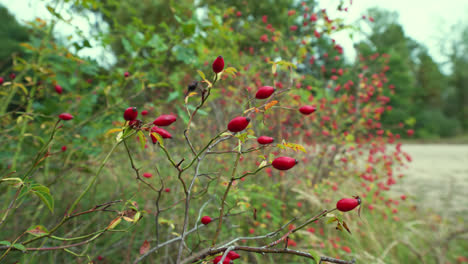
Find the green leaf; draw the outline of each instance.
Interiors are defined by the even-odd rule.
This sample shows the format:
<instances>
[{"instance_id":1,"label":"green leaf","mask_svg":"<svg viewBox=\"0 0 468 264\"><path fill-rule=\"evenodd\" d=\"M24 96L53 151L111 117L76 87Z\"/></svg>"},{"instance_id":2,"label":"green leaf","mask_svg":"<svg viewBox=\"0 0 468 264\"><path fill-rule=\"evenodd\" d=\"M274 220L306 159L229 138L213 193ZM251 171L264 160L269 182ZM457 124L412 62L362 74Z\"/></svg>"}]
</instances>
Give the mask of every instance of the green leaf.
<instances>
[{"instance_id":1,"label":"green leaf","mask_svg":"<svg viewBox=\"0 0 468 264\"><path fill-rule=\"evenodd\" d=\"M0 245L12 246L10 245L12 244L8 241L0 241Z\"/></svg>"},{"instance_id":2,"label":"green leaf","mask_svg":"<svg viewBox=\"0 0 468 264\"><path fill-rule=\"evenodd\" d=\"M236 76L237 70L233 67L229 67L225 69L224 69L223 73L231 74L234 78Z\"/></svg>"},{"instance_id":3,"label":"green leaf","mask_svg":"<svg viewBox=\"0 0 468 264\"><path fill-rule=\"evenodd\" d=\"M40 225L35 225L37 226L32 227L26 231L28 233L34 236L40 236L48 234L49 232L44 226Z\"/></svg>"},{"instance_id":4,"label":"green leaf","mask_svg":"<svg viewBox=\"0 0 468 264\"><path fill-rule=\"evenodd\" d=\"M129 41L125 38L121 38L123 39L121 41L124 48L126 52L131 53L135 52L134 51L133 47L132 46Z\"/></svg>"},{"instance_id":5,"label":"green leaf","mask_svg":"<svg viewBox=\"0 0 468 264\"><path fill-rule=\"evenodd\" d=\"M174 100L179 97L180 94L179 91L173 91L175 92L171 92L168 97L166 101L167 102L169 103L170 102Z\"/></svg>"},{"instance_id":6,"label":"green leaf","mask_svg":"<svg viewBox=\"0 0 468 264\"><path fill-rule=\"evenodd\" d=\"M167 50L168 48L168 47L165 43L163 39L156 34L154 34L150 41L148 43L150 47L155 48L153 49L157 52L162 52Z\"/></svg>"},{"instance_id":7,"label":"green leaf","mask_svg":"<svg viewBox=\"0 0 468 264\"><path fill-rule=\"evenodd\" d=\"M139 140L141 149L144 150L145 148L146 141L144 133L143 133L140 129L137 133Z\"/></svg>"},{"instance_id":8,"label":"green leaf","mask_svg":"<svg viewBox=\"0 0 468 264\"><path fill-rule=\"evenodd\" d=\"M203 80L207 79L206 78L205 74L201 71L199 70L197 70L198 73Z\"/></svg>"},{"instance_id":9,"label":"green leaf","mask_svg":"<svg viewBox=\"0 0 468 264\"><path fill-rule=\"evenodd\" d=\"M196 56L195 51L191 48L186 47L178 45L173 48L174 54L177 60L180 61L184 62L186 64L192 64L196 62Z\"/></svg>"},{"instance_id":10,"label":"green leaf","mask_svg":"<svg viewBox=\"0 0 468 264\"><path fill-rule=\"evenodd\" d=\"M321 259L319 254L315 251L312 250L308 252L312 255L312 256L314 260L314 262L315 264L319 264L320 263L320 259Z\"/></svg>"},{"instance_id":11,"label":"green leaf","mask_svg":"<svg viewBox=\"0 0 468 264\"><path fill-rule=\"evenodd\" d=\"M49 189L45 186L38 184L31 184L34 185L31 189L31 191L39 197L46 205L53 214L54 208L54 202L53 198L50 193Z\"/></svg>"},{"instance_id":12,"label":"green leaf","mask_svg":"<svg viewBox=\"0 0 468 264\"><path fill-rule=\"evenodd\" d=\"M21 244L16 243L18 244L13 244L12 247L13 247L24 252L27 251L26 247Z\"/></svg>"},{"instance_id":13,"label":"green leaf","mask_svg":"<svg viewBox=\"0 0 468 264\"><path fill-rule=\"evenodd\" d=\"M7 181L15 181L19 183L19 184L23 184L23 183L22 179L15 177L11 178L6 178L0 179L0 182Z\"/></svg>"},{"instance_id":14,"label":"green leaf","mask_svg":"<svg viewBox=\"0 0 468 264\"><path fill-rule=\"evenodd\" d=\"M196 112L201 115L206 116L208 115L208 112L205 111L201 109L200 109ZM196 107L192 105L189 105L187 106L189 110L193 111L197 108Z\"/></svg>"},{"instance_id":15,"label":"green leaf","mask_svg":"<svg viewBox=\"0 0 468 264\"><path fill-rule=\"evenodd\" d=\"M181 117L181 118L185 124L188 124L189 120L189 118L187 114L182 108L178 107L177 110L178 116Z\"/></svg>"}]
</instances>

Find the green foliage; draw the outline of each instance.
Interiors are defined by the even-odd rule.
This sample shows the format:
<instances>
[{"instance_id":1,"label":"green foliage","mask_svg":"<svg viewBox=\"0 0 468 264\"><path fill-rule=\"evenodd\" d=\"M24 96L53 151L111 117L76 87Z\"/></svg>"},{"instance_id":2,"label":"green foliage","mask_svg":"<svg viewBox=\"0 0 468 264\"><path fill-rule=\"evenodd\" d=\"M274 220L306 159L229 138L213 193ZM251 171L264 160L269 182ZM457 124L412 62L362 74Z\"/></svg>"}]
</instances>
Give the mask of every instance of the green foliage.
<instances>
[{"instance_id":1,"label":"green foliage","mask_svg":"<svg viewBox=\"0 0 468 264\"><path fill-rule=\"evenodd\" d=\"M54 37L56 23L63 20L60 8L48 10L56 17L51 21L37 20L29 24L30 40L21 48L28 55L18 59L11 71L18 73L17 79L2 86L1 131L0 198L5 201L1 209L2 245L19 249L4 255L28 263L91 261L102 255L108 262L133 261L150 247L179 236L187 213L188 229L198 226L201 215L219 216L222 206L226 214L217 243L236 237L265 235L282 227L291 230L325 208L333 209L336 197L363 194L363 202L377 205L378 214L364 213L369 223L363 226L354 213L330 215L332 226L317 220L309 225L317 232L301 230L291 235L291 248L309 251L318 261L318 254L373 263L396 238L407 235L409 243L417 243L418 236L405 230L405 224L424 213L405 207L409 216L405 221L385 222L392 209L387 205L386 181L409 160L407 153L386 148L387 136L375 137L376 127L366 124L367 120L380 123L381 116L376 111L385 106L378 97L391 95L394 109L383 116L385 132L389 132L385 123L414 125L419 136L432 133L450 136L459 123L438 111L426 111L428 107L441 107L441 101L430 99L441 94L438 67L426 53L412 54L423 49L405 36L401 26L377 20L376 33L368 42L359 44L366 58L352 66L342 60L340 49L329 37L332 25L338 31L346 27L338 17L330 23L315 1L275 1L274 5L267 1L102 1L73 1L73 14L99 17L107 30L93 32L93 39L83 38L68 44ZM183 246L192 250L183 252L185 256L195 255L218 236L215 222L186 236ZM152 144L150 128L156 115L176 113L179 121L166 128L175 136L164 141L159 134L153 134L158 143ZM80 50L92 45L111 48L117 62L105 68L92 59L78 56ZM231 137L231 133L223 133L229 120L238 115L250 116L252 120L247 131ZM306 259L285 255L263 257L245 254L244 262L308 263ZM294 156L299 162L292 172L276 171L268 164L278 155ZM411 251L399 245L385 260L395 263L420 261ZM162 262L177 255L177 243L168 243L166 248L154 251L148 257L149 261ZM150 113L131 127L122 118L122 111L130 106L137 106L140 114L144 109ZM261 102L253 98L256 87L272 84L277 90L275 97ZM386 87L377 87L367 101L362 98L387 77L379 75L382 65L389 65L388 78L397 88L394 94ZM220 54L227 60L224 72L216 76L211 71L211 63ZM52 250L39 254L22 254L26 247L59 247L70 246L68 250ZM311 116L300 115L296 109L305 104L316 105L319 110ZM275 144L259 148L256 139L260 135L275 136ZM318 14L321 23L304 25L303 13ZM267 238L235 242L241 245L255 246L277 238ZM373 193L364 189L360 177L372 173L376 182L366 185ZM74 117L71 121L58 121L57 115L64 112L72 113ZM367 59L375 52L387 52L390 58ZM200 83L190 94L185 87L194 80ZM57 84L63 87L63 94L57 94L53 88ZM191 199L187 199L187 186L193 186ZM348 226L355 236L342 233ZM449 252L462 252L464 244ZM335 72L355 65L341 75ZM421 232L434 231L422 225ZM313 36L316 29L322 34L320 38ZM355 84L339 89L341 85L350 82ZM145 178L144 172L152 172L152 177ZM291 25L299 26L299 30L291 30ZM427 100L431 106L422 107ZM298 12L290 16L289 10Z\"/></svg>"},{"instance_id":2,"label":"green foliage","mask_svg":"<svg viewBox=\"0 0 468 264\"><path fill-rule=\"evenodd\" d=\"M13 15L9 12L7 8L1 5L0 6L0 40L1 38L0 47L0 72L3 72L6 68L10 66L11 62L11 55L13 54L20 55L23 50L19 44L25 42L29 41L29 34L27 28L19 24Z\"/></svg>"}]
</instances>

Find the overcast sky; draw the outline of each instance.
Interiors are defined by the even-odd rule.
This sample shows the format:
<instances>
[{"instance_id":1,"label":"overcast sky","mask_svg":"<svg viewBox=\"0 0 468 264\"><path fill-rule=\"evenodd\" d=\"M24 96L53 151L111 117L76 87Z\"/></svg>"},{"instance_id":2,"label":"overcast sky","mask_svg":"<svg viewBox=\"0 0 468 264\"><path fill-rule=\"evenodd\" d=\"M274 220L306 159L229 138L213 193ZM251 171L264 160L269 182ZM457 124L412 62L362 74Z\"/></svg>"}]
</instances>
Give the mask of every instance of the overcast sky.
<instances>
[{"instance_id":1,"label":"overcast sky","mask_svg":"<svg viewBox=\"0 0 468 264\"><path fill-rule=\"evenodd\" d=\"M461 26L468 25L468 0L353 0L353 4L344 17L348 23L358 20L361 16L366 14L367 9L375 6L399 13L399 23L401 23L407 35L427 46L431 54L437 62L443 62L444 58L440 51L440 42L444 39L449 39L455 37L450 34L450 27L461 22ZM50 17L45 7L45 0L0 0L0 3L8 7L16 16L20 21L31 20L37 17L46 18ZM346 57L353 58L352 43L349 39L348 33L344 33L334 36L337 42L344 46ZM319 0L322 7L327 8L329 14L333 17L342 16L343 13L339 14L336 13L336 7L339 0ZM73 23L87 33L86 21L83 19L76 19ZM61 26L58 30L65 34L71 33L71 29L65 26ZM84 53L91 55L102 54L102 50L89 50ZM348 4L349 0L345 0Z\"/></svg>"}]
</instances>

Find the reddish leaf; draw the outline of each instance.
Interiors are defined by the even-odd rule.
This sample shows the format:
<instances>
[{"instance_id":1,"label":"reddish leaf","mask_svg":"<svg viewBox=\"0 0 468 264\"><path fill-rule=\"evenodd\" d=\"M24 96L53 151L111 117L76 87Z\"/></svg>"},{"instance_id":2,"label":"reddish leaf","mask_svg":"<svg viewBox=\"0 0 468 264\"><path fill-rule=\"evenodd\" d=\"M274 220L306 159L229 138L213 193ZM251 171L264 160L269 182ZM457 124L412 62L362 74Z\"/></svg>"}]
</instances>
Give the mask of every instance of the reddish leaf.
<instances>
[{"instance_id":1,"label":"reddish leaf","mask_svg":"<svg viewBox=\"0 0 468 264\"><path fill-rule=\"evenodd\" d=\"M27 231L26 232L35 236L39 236L43 235L48 234L48 233L47 229L43 226L39 225L35 226L34 228L30 229Z\"/></svg>"},{"instance_id":2,"label":"reddish leaf","mask_svg":"<svg viewBox=\"0 0 468 264\"><path fill-rule=\"evenodd\" d=\"M150 248L150 243L146 240L145 240L140 248L139 253L142 255L146 253Z\"/></svg>"}]
</instances>

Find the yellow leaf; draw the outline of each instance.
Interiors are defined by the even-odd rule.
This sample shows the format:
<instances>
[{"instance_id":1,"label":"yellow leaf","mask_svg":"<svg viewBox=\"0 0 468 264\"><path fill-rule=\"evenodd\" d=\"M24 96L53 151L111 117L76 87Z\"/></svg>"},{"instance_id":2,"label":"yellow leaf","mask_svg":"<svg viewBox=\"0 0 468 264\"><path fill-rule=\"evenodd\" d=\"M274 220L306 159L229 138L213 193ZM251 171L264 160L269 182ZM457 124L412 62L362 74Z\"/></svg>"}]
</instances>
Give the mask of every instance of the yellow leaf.
<instances>
[{"instance_id":1,"label":"yellow leaf","mask_svg":"<svg viewBox=\"0 0 468 264\"><path fill-rule=\"evenodd\" d=\"M205 74L201 71L199 70L197 70L198 73L203 80L207 79L206 78Z\"/></svg>"},{"instance_id":2,"label":"yellow leaf","mask_svg":"<svg viewBox=\"0 0 468 264\"><path fill-rule=\"evenodd\" d=\"M111 230L115 228L121 221L121 217L116 217L118 218L113 219L106 229L107 230Z\"/></svg>"},{"instance_id":3,"label":"yellow leaf","mask_svg":"<svg viewBox=\"0 0 468 264\"><path fill-rule=\"evenodd\" d=\"M159 133L151 132L151 135L155 137L158 142L161 146L164 146L164 143L162 138L161 135L157 134Z\"/></svg>"},{"instance_id":4,"label":"yellow leaf","mask_svg":"<svg viewBox=\"0 0 468 264\"><path fill-rule=\"evenodd\" d=\"M115 128L108 130L105 134L105 136L107 136L113 133L120 132L123 130L120 128Z\"/></svg>"},{"instance_id":5,"label":"yellow leaf","mask_svg":"<svg viewBox=\"0 0 468 264\"><path fill-rule=\"evenodd\" d=\"M192 92L188 94L185 99L185 104L187 104L188 103L188 99L193 96L197 95L197 92Z\"/></svg>"},{"instance_id":6,"label":"yellow leaf","mask_svg":"<svg viewBox=\"0 0 468 264\"><path fill-rule=\"evenodd\" d=\"M34 51L36 50L34 47L27 43L20 43L19 45L27 49Z\"/></svg>"},{"instance_id":7,"label":"yellow leaf","mask_svg":"<svg viewBox=\"0 0 468 264\"><path fill-rule=\"evenodd\" d=\"M28 95L28 91L25 86L21 83L15 83L14 85L17 87L21 88L22 90L25 94L26 95Z\"/></svg>"},{"instance_id":8,"label":"yellow leaf","mask_svg":"<svg viewBox=\"0 0 468 264\"><path fill-rule=\"evenodd\" d=\"M278 103L278 101L276 100L274 100L270 102L265 106L265 110L268 110L269 109Z\"/></svg>"},{"instance_id":9,"label":"yellow leaf","mask_svg":"<svg viewBox=\"0 0 468 264\"><path fill-rule=\"evenodd\" d=\"M251 111L252 110L256 109L256 107L251 107L253 108L250 108L244 111L243 113L245 114Z\"/></svg>"},{"instance_id":10,"label":"yellow leaf","mask_svg":"<svg viewBox=\"0 0 468 264\"><path fill-rule=\"evenodd\" d=\"M264 159L258 167L258 168L265 167L263 166L267 165L267 161L265 160Z\"/></svg>"},{"instance_id":11,"label":"yellow leaf","mask_svg":"<svg viewBox=\"0 0 468 264\"><path fill-rule=\"evenodd\" d=\"M128 222L132 222L135 220L126 216L123 216L123 219Z\"/></svg>"}]
</instances>

